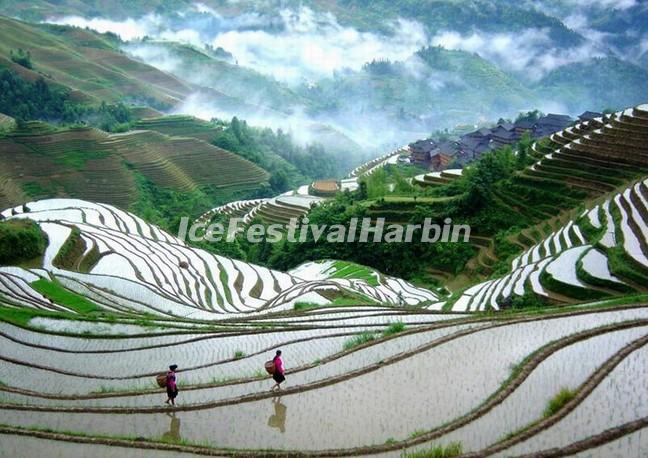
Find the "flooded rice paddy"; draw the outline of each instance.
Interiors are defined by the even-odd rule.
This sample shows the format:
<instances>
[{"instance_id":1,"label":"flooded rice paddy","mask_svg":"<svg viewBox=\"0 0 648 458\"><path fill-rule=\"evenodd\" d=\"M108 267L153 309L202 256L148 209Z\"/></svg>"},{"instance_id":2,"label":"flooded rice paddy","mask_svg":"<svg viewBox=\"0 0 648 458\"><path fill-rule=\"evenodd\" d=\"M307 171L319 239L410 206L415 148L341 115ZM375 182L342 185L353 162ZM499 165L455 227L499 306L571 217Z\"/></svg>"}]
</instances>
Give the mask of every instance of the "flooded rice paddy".
<instances>
[{"instance_id":1,"label":"flooded rice paddy","mask_svg":"<svg viewBox=\"0 0 648 458\"><path fill-rule=\"evenodd\" d=\"M648 317L648 310L634 309L504 325L490 329L482 329L446 342L428 350L414 351L419 346L456 330L448 329L399 337L301 372L287 375L287 388L319 381L330 381L336 383L278 397L235 403L233 396L256 393L269 396L270 381L252 382L232 386L180 392L179 404L188 405L225 400L228 405L201 410L179 411L172 418L167 412L142 414L103 414L0 410L0 423L109 435L160 438L173 429L181 439L220 447L318 450L384 444L388 439L403 440L422 430L430 430L469 412L477 407L507 379L513 366L529 354L552 340L609 323ZM583 380L603 361L629 340L646 332L645 328L634 328L588 339L589 344L575 344L556 353L539 366L525 383L502 405L503 411L493 410L471 429L470 424L456 437L466 441L466 449L477 449L507 433L517 426L541 415L543 405L562 384L571 385ZM345 380L344 375L406 351L413 351L406 358ZM55 401L47 404L66 405L120 405L127 397L107 401ZM164 395L132 396L133 405L162 406ZM631 398L629 393L618 400L621 406L644 401L643 397ZM635 375L645 377L646 369L635 360ZM291 365L292 350L284 353L287 368ZM539 434L539 442L528 446L533 450L545 443ZM533 385L548 387L534 394ZM42 400L33 398L24 402L45 404ZM546 443L560 442L560 437L550 437ZM508 415L512 416L502 425L498 424ZM611 385L612 393L623 391ZM565 440L573 440L573 435L565 434ZM624 387L625 379L616 383ZM63 383L69 376L61 375ZM589 417L575 421L588 421Z\"/></svg>"}]
</instances>

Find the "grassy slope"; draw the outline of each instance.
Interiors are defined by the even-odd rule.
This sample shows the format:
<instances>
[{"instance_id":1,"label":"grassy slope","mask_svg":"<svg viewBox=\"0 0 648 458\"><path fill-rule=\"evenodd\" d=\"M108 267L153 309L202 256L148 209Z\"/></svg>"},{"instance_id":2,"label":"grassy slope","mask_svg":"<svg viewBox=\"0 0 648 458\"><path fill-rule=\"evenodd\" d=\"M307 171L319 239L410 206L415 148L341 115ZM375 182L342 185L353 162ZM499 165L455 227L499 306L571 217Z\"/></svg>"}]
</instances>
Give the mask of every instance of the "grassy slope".
<instances>
[{"instance_id":1,"label":"grassy slope","mask_svg":"<svg viewBox=\"0 0 648 458\"><path fill-rule=\"evenodd\" d=\"M12 130L15 126L16 125L15 120L11 117L4 114L0 113L0 132L7 130Z\"/></svg>"},{"instance_id":2,"label":"grassy slope","mask_svg":"<svg viewBox=\"0 0 648 458\"><path fill-rule=\"evenodd\" d=\"M136 16L141 16L154 11L161 12L173 10L177 8L190 7L195 2L187 0L178 0L171 2L167 0L116 0L112 1L94 0L66 0L62 2L54 0L38 0L26 2L19 0L0 0L0 10L6 13L11 12L17 16L31 20L42 20L50 16L80 15L85 16L107 15L111 17L124 19Z\"/></svg>"},{"instance_id":3,"label":"grassy slope","mask_svg":"<svg viewBox=\"0 0 648 458\"><path fill-rule=\"evenodd\" d=\"M84 297L67 290L57 283L43 279L40 279L30 284L33 288L47 298L58 304L61 304L71 309L76 312L83 314L100 311L100 308L95 304Z\"/></svg>"}]
</instances>

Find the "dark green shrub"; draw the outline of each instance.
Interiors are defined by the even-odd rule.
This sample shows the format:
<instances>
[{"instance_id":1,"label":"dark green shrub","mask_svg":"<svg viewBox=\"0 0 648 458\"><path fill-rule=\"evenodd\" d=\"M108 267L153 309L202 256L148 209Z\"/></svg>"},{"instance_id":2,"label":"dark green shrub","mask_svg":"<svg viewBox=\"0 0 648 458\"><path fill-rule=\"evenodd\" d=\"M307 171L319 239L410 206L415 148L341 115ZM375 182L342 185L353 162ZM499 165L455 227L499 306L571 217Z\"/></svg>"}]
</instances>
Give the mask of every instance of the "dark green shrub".
<instances>
[{"instance_id":1,"label":"dark green shrub","mask_svg":"<svg viewBox=\"0 0 648 458\"><path fill-rule=\"evenodd\" d=\"M15 264L19 262L36 258L43 254L47 245L47 238L36 223L30 220L11 220L0 222L0 264L5 265Z\"/></svg>"}]
</instances>

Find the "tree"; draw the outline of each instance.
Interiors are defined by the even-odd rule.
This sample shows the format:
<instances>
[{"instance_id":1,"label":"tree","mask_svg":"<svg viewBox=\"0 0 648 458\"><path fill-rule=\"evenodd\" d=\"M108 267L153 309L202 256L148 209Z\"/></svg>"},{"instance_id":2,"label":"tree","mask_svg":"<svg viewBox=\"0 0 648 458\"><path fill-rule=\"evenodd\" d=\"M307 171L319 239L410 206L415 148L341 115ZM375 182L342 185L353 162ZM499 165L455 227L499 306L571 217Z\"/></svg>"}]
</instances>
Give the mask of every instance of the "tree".
<instances>
[{"instance_id":1,"label":"tree","mask_svg":"<svg viewBox=\"0 0 648 458\"><path fill-rule=\"evenodd\" d=\"M29 51L26 51L20 48L16 51L12 50L10 52L10 57L12 61L26 68L30 69L34 68L31 60L31 55Z\"/></svg>"},{"instance_id":2,"label":"tree","mask_svg":"<svg viewBox=\"0 0 648 458\"><path fill-rule=\"evenodd\" d=\"M536 109L535 110L526 112L527 113L521 113L520 112L516 119L516 122L520 121L525 120L533 122L538 121L544 114L540 111Z\"/></svg>"},{"instance_id":3,"label":"tree","mask_svg":"<svg viewBox=\"0 0 648 458\"><path fill-rule=\"evenodd\" d=\"M289 187L289 180L287 175L284 170L278 170L277 172L271 175L269 182L272 188L276 192L282 192L286 191Z\"/></svg>"},{"instance_id":4,"label":"tree","mask_svg":"<svg viewBox=\"0 0 648 458\"><path fill-rule=\"evenodd\" d=\"M533 145L534 141L529 132L525 132L520 139L518 143L518 148L517 163L516 167L519 169L522 169L528 165L530 164L528 163L533 161L529 154Z\"/></svg>"}]
</instances>

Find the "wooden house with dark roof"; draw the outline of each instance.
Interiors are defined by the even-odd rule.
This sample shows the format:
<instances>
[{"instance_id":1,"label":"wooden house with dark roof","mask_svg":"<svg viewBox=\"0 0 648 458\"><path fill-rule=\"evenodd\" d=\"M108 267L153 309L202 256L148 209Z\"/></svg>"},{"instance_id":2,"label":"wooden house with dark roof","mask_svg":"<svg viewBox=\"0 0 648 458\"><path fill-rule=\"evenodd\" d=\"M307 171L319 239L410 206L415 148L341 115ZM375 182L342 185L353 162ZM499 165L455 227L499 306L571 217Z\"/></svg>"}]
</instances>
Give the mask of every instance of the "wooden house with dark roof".
<instances>
[{"instance_id":1,"label":"wooden house with dark roof","mask_svg":"<svg viewBox=\"0 0 648 458\"><path fill-rule=\"evenodd\" d=\"M443 170L461 154L461 146L459 142L455 141L446 141L439 144L429 153L430 159L430 169L435 170Z\"/></svg>"},{"instance_id":2,"label":"wooden house with dark roof","mask_svg":"<svg viewBox=\"0 0 648 458\"><path fill-rule=\"evenodd\" d=\"M424 140L419 140L408 145L410 150L411 155L410 155L412 163L421 165L428 166L430 162L430 153L437 145L433 140L429 139L422 139Z\"/></svg>"},{"instance_id":3,"label":"wooden house with dark roof","mask_svg":"<svg viewBox=\"0 0 648 458\"><path fill-rule=\"evenodd\" d=\"M532 133L536 122L532 120L526 119L520 119L522 120L517 120L514 124L514 129L516 133L520 135L520 136L526 132Z\"/></svg>"},{"instance_id":4,"label":"wooden house with dark roof","mask_svg":"<svg viewBox=\"0 0 648 458\"><path fill-rule=\"evenodd\" d=\"M535 138L539 138L547 136L564 129L570 126L574 121L569 115L548 114L542 117L535 124L533 135Z\"/></svg>"},{"instance_id":5,"label":"wooden house with dark roof","mask_svg":"<svg viewBox=\"0 0 648 458\"><path fill-rule=\"evenodd\" d=\"M492 147L495 149L508 145L512 144L519 140L520 136L515 130L511 123L510 126L506 126L500 125L491 130Z\"/></svg>"},{"instance_id":6,"label":"wooden house with dark roof","mask_svg":"<svg viewBox=\"0 0 648 458\"><path fill-rule=\"evenodd\" d=\"M484 129L485 132L479 131L472 132L461 137L459 141L461 149L467 159L471 160L476 158L484 152L490 149L491 139L491 131L487 129Z\"/></svg>"},{"instance_id":7,"label":"wooden house with dark roof","mask_svg":"<svg viewBox=\"0 0 648 458\"><path fill-rule=\"evenodd\" d=\"M603 116L603 114L598 112L586 111L577 117L581 121L589 121Z\"/></svg>"}]
</instances>

